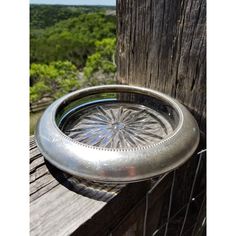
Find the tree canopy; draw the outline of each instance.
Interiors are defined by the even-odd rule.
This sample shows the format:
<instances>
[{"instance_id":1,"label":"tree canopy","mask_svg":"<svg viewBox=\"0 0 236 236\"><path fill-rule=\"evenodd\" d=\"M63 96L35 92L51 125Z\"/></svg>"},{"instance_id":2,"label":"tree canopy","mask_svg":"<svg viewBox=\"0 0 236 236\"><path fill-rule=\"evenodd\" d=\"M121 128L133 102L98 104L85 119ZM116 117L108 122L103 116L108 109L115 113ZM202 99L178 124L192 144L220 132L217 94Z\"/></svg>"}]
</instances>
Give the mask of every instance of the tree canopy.
<instances>
[{"instance_id":1,"label":"tree canopy","mask_svg":"<svg viewBox=\"0 0 236 236\"><path fill-rule=\"evenodd\" d=\"M39 6L31 6L30 41L30 101L33 103L46 96L50 96L53 100L67 93L80 88L93 85L114 83L114 75L116 71L115 59L116 35L116 19L114 15L106 14L105 8L88 7L56 6L49 6L41 5Z\"/></svg>"},{"instance_id":2,"label":"tree canopy","mask_svg":"<svg viewBox=\"0 0 236 236\"><path fill-rule=\"evenodd\" d=\"M61 60L69 60L79 68L85 67L86 60L88 56L95 52L95 42L104 38L115 37L116 31L115 18L113 17L107 16L102 13L90 13L86 14L82 14L78 17L74 18L70 18L66 20L63 20L53 26L49 27L45 29L37 29L31 30L30 41L30 59L31 63L48 63L52 61Z\"/></svg>"},{"instance_id":3,"label":"tree canopy","mask_svg":"<svg viewBox=\"0 0 236 236\"><path fill-rule=\"evenodd\" d=\"M76 6L54 5L37 5L31 4L30 7L30 28L33 29L43 29L47 27L52 26L62 20L65 20L74 17L78 17L79 15L84 13L99 12L105 13L106 10L115 10L115 7L91 6Z\"/></svg>"},{"instance_id":4,"label":"tree canopy","mask_svg":"<svg viewBox=\"0 0 236 236\"><path fill-rule=\"evenodd\" d=\"M95 72L99 70L100 70L105 73L115 72L116 70L116 66L114 62L114 54L115 50L116 40L115 38L105 38L100 41L96 41L95 44L95 53L89 56L86 62L86 64L84 68L84 74L86 78L88 78Z\"/></svg>"},{"instance_id":5,"label":"tree canopy","mask_svg":"<svg viewBox=\"0 0 236 236\"><path fill-rule=\"evenodd\" d=\"M51 97L54 99L74 90L80 88L80 84L78 80L76 67L69 61L59 61L55 62L52 62L48 65L44 64L31 64L30 75L32 87L31 85L30 90L30 99L32 103L40 99L46 95Z\"/></svg>"}]
</instances>

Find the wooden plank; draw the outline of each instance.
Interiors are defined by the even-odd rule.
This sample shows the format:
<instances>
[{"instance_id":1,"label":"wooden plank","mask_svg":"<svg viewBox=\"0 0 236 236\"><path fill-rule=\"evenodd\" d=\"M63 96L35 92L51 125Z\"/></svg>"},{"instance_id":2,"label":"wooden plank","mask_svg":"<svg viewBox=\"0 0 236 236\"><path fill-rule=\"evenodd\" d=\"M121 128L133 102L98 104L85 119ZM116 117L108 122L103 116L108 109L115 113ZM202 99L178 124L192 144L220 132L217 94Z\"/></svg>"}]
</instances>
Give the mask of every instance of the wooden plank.
<instances>
[{"instance_id":1,"label":"wooden plank","mask_svg":"<svg viewBox=\"0 0 236 236\"><path fill-rule=\"evenodd\" d=\"M47 162L36 147L32 136L30 139L30 147L34 147L30 151L30 235L58 235L105 235L109 233L125 216L137 203L140 199L144 197L149 185L148 181L140 183L127 185L116 185L102 184L76 178L65 173L59 170Z\"/></svg>"},{"instance_id":2,"label":"wooden plank","mask_svg":"<svg viewBox=\"0 0 236 236\"><path fill-rule=\"evenodd\" d=\"M150 187L149 180L144 182L130 184L125 187L113 198L104 207L102 211L97 212L94 218L92 218L76 230L72 235L95 235L93 236L102 235L109 235L112 231L126 216L138 203L140 200L144 198L147 191Z\"/></svg>"},{"instance_id":3,"label":"wooden plank","mask_svg":"<svg viewBox=\"0 0 236 236\"><path fill-rule=\"evenodd\" d=\"M57 185L45 194L35 200L31 204L30 210L31 218L31 235L69 235L81 225L93 216L95 212L99 211L106 204L105 202L93 200L75 193L60 185Z\"/></svg>"}]
</instances>

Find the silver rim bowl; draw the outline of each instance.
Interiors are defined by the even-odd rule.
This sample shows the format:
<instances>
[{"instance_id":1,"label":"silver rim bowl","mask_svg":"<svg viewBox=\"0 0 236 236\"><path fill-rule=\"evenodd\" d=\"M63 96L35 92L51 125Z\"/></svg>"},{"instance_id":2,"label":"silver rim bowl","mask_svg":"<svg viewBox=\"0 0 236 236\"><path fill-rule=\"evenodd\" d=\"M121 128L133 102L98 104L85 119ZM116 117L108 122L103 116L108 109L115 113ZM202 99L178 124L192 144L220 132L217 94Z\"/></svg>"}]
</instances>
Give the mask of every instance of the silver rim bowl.
<instances>
[{"instance_id":1,"label":"silver rim bowl","mask_svg":"<svg viewBox=\"0 0 236 236\"><path fill-rule=\"evenodd\" d=\"M119 183L124 182L134 182L144 180L164 173L173 170L188 160L197 148L199 141L199 129L196 121L187 109L176 100L162 93L149 89L134 86L122 85L103 85L84 89L76 91L64 96L53 103L46 109L38 123L35 134L36 142L39 149L47 160L56 167L75 176L101 182Z\"/></svg>"}]
</instances>

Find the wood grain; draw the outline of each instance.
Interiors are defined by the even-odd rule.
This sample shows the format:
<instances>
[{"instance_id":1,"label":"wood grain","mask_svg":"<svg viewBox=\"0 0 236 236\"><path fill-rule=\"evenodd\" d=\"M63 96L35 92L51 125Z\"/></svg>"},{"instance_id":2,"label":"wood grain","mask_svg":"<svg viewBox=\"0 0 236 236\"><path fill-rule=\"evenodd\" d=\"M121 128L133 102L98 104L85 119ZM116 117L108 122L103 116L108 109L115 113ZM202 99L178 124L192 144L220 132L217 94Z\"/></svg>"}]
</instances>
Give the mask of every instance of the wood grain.
<instances>
[{"instance_id":1,"label":"wood grain","mask_svg":"<svg viewBox=\"0 0 236 236\"><path fill-rule=\"evenodd\" d=\"M206 0L144 0L117 0L117 22L118 38L117 51L118 81L123 84L128 84L141 86L151 88L166 93L179 100L189 108L194 115L203 131L205 131L206 105L206 6Z\"/></svg>"},{"instance_id":2,"label":"wood grain","mask_svg":"<svg viewBox=\"0 0 236 236\"><path fill-rule=\"evenodd\" d=\"M106 235L120 222L145 194L149 187L149 182L145 182L126 185L118 185L102 184L76 178L59 170L46 161L37 148L33 136L30 139L30 235L41 235L45 236L62 235Z\"/></svg>"},{"instance_id":3,"label":"wood grain","mask_svg":"<svg viewBox=\"0 0 236 236\"><path fill-rule=\"evenodd\" d=\"M188 107L196 119L202 132L199 150L207 148L203 137L206 130L206 0L148 0L117 0L117 29L118 33L117 42L117 79L119 83L140 86L150 88L167 94L175 98ZM161 230L155 235L164 235L168 231L167 235L177 235L181 228L185 212L184 206L188 200L198 160L193 158L191 160L176 171L176 178L174 183L173 196L171 207L170 215L173 219L166 229L166 224L168 217L169 198L170 192L166 192L166 197L158 200L148 212L147 220L148 220L146 235L152 235L157 229ZM188 215L184 229L184 235L190 235L193 228L192 222L202 222L205 216L204 207L204 201L201 208L201 202L206 193L205 175L206 176L205 162L202 162L199 172L195 188L196 203L191 203L192 207L191 215ZM198 232L198 224L196 224L194 231ZM161 193L160 191L153 200L156 200ZM154 218L160 214L160 220ZM160 203L162 208L157 208ZM198 211L203 213L198 215ZM201 227L201 232L205 228ZM183 208L179 213L177 212Z\"/></svg>"}]
</instances>

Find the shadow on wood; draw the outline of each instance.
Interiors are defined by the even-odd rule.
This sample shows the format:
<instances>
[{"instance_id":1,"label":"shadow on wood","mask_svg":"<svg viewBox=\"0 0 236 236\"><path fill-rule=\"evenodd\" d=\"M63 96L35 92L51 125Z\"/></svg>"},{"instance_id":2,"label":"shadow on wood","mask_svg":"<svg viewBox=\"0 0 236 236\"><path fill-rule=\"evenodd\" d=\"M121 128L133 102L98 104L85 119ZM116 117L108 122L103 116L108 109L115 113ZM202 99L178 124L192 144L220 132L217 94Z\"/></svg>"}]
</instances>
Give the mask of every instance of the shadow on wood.
<instances>
[{"instance_id":1,"label":"shadow on wood","mask_svg":"<svg viewBox=\"0 0 236 236\"><path fill-rule=\"evenodd\" d=\"M45 163L49 171L54 178L62 185L71 191L86 197L99 201L107 202L121 190L125 185L111 184L102 184L75 177L68 174L58 169L45 160Z\"/></svg>"}]
</instances>

